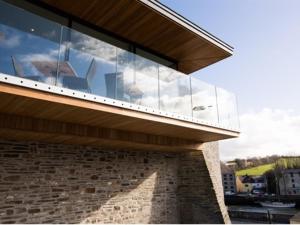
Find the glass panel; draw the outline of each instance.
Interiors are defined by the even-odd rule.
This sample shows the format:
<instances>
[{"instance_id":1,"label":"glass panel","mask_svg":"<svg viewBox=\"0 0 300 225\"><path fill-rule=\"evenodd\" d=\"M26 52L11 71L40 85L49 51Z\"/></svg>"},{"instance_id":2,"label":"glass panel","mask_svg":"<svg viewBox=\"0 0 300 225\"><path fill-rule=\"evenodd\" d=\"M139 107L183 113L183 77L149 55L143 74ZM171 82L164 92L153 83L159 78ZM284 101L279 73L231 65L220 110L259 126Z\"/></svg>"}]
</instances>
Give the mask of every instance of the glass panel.
<instances>
[{"instance_id":1,"label":"glass panel","mask_svg":"<svg viewBox=\"0 0 300 225\"><path fill-rule=\"evenodd\" d=\"M59 53L59 44L61 33L61 26L36 15L32 14L3 2L4 1L0 1L0 68L0 72L20 77L51 84L55 84L57 75L57 64Z\"/></svg>"},{"instance_id":2,"label":"glass panel","mask_svg":"<svg viewBox=\"0 0 300 225\"><path fill-rule=\"evenodd\" d=\"M134 64L135 56L134 54L127 51L121 49L117 49L117 72L118 73L109 75L111 77L107 78L113 81L112 82L116 85L115 93L111 93L119 100L129 102L134 102L132 96L131 98L130 88L134 82L135 71L134 70Z\"/></svg>"},{"instance_id":3,"label":"glass panel","mask_svg":"<svg viewBox=\"0 0 300 225\"><path fill-rule=\"evenodd\" d=\"M185 75L167 67L159 65L159 78L160 108L161 110L172 113L177 113L186 116L192 116L191 106L190 83L189 76Z\"/></svg>"},{"instance_id":4,"label":"glass panel","mask_svg":"<svg viewBox=\"0 0 300 225\"><path fill-rule=\"evenodd\" d=\"M217 100L219 115L220 124L227 127L234 128L238 129L239 127L238 115L237 110L236 99L235 95L221 88L217 88Z\"/></svg>"},{"instance_id":5,"label":"glass panel","mask_svg":"<svg viewBox=\"0 0 300 225\"><path fill-rule=\"evenodd\" d=\"M47 83L102 96L158 109L170 113L174 113L207 121L220 124L229 128L239 129L239 125L236 101L235 95L225 90L208 84L150 60L74 30L64 27L18 8L10 5L0 0L0 72L24 78Z\"/></svg>"},{"instance_id":6,"label":"glass panel","mask_svg":"<svg viewBox=\"0 0 300 225\"><path fill-rule=\"evenodd\" d=\"M72 26L71 24L72 29L73 29L80 32L92 37L93 37L104 42L112 45L116 47L121 48L125 50L130 50L130 44L123 41L117 39L109 35L99 31L93 29L81 24L74 21L72 21Z\"/></svg>"},{"instance_id":7,"label":"glass panel","mask_svg":"<svg viewBox=\"0 0 300 225\"><path fill-rule=\"evenodd\" d=\"M158 64L154 62L126 51L118 49L118 56L117 71L118 77L117 81L118 99L129 102L149 107L158 108L159 101L158 100Z\"/></svg>"},{"instance_id":8,"label":"glass panel","mask_svg":"<svg viewBox=\"0 0 300 225\"><path fill-rule=\"evenodd\" d=\"M110 95L113 88L112 83L107 78L108 74L116 73L116 47L71 29L64 27L63 32L61 50L59 68L59 74L58 85L71 89L90 93L106 97L115 97Z\"/></svg>"},{"instance_id":9,"label":"glass panel","mask_svg":"<svg viewBox=\"0 0 300 225\"><path fill-rule=\"evenodd\" d=\"M193 117L210 122L217 123L218 123L218 111L216 101L216 93L215 86L211 85L208 84L196 78L191 78L192 90L192 103Z\"/></svg>"}]
</instances>

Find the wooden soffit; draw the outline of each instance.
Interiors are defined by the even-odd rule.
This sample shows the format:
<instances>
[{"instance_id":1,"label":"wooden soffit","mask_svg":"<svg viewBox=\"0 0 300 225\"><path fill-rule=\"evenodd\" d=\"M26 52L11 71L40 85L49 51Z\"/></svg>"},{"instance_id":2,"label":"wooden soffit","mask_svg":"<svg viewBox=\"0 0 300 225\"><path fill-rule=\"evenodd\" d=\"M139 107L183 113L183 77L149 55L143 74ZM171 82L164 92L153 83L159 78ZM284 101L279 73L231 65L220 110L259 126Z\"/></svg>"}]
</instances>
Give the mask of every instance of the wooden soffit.
<instances>
[{"instance_id":1,"label":"wooden soffit","mask_svg":"<svg viewBox=\"0 0 300 225\"><path fill-rule=\"evenodd\" d=\"M50 136L55 140L60 140L71 144L106 143L129 147L129 143L134 143L134 146L142 148L143 144L147 147L159 149L192 149L204 142L215 141L239 136L237 132L217 128L150 114L146 113L88 101L60 95L8 84L0 83L0 127L0 137L9 131L29 140L38 137L48 140ZM7 117L4 115L12 115L17 117ZM142 143L138 142L142 139Z\"/></svg>"},{"instance_id":2,"label":"wooden soffit","mask_svg":"<svg viewBox=\"0 0 300 225\"><path fill-rule=\"evenodd\" d=\"M228 45L176 13L157 1L151 0L78 0L43 0L35 3L41 4L65 15L100 28L126 40L136 44L168 58L178 63L178 70L184 73L188 74L228 57L232 55L232 47Z\"/></svg>"}]
</instances>

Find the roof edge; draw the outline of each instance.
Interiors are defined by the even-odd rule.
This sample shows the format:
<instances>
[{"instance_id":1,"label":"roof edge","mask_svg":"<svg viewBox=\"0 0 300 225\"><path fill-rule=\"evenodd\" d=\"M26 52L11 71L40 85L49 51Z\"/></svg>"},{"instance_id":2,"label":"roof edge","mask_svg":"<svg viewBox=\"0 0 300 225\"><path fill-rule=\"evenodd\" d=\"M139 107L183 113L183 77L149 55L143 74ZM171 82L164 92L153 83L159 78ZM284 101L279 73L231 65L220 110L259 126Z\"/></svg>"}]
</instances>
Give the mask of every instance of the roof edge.
<instances>
[{"instance_id":1,"label":"roof edge","mask_svg":"<svg viewBox=\"0 0 300 225\"><path fill-rule=\"evenodd\" d=\"M234 48L225 42L221 40L207 31L203 29L197 25L171 9L165 5L155 0L136 0L144 4L165 16L171 19L180 25L200 36L210 42L221 48L232 55L233 54L233 50Z\"/></svg>"}]
</instances>

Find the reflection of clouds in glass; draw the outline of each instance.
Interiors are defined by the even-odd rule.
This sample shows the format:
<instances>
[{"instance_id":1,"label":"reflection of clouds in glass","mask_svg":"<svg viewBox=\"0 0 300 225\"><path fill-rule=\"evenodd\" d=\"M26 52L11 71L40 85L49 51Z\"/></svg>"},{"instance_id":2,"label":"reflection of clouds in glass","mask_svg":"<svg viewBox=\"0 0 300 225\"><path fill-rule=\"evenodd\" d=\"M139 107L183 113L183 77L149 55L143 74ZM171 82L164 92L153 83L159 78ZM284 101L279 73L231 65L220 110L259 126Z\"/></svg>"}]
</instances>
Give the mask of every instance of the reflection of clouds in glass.
<instances>
[{"instance_id":1,"label":"reflection of clouds in glass","mask_svg":"<svg viewBox=\"0 0 300 225\"><path fill-rule=\"evenodd\" d=\"M191 101L190 96L187 95L183 96L177 96L161 95L160 97L161 109L164 111L168 112L172 112L180 114L187 116L191 116Z\"/></svg>"},{"instance_id":2,"label":"reflection of clouds in glass","mask_svg":"<svg viewBox=\"0 0 300 225\"><path fill-rule=\"evenodd\" d=\"M41 61L57 61L58 59L58 54L59 50L53 49L51 49L44 53L33 53L18 55L21 61L24 62Z\"/></svg>"},{"instance_id":3,"label":"reflection of clouds in glass","mask_svg":"<svg viewBox=\"0 0 300 225\"><path fill-rule=\"evenodd\" d=\"M0 47L9 48L14 48L20 45L20 41L21 37L17 35L13 35L9 37L7 37L5 33L0 34Z\"/></svg>"},{"instance_id":4,"label":"reflection of clouds in glass","mask_svg":"<svg viewBox=\"0 0 300 225\"><path fill-rule=\"evenodd\" d=\"M23 68L24 68L26 76L27 75L42 75L32 63L32 62L37 61L43 62L47 61L52 62L57 62L58 58L59 49L50 49L46 51L44 52L46 53L38 53L20 54L16 55L17 58L19 62L21 62Z\"/></svg>"},{"instance_id":5,"label":"reflection of clouds in glass","mask_svg":"<svg viewBox=\"0 0 300 225\"><path fill-rule=\"evenodd\" d=\"M238 118L237 111L236 100L235 95L223 89L219 88L217 88L217 101L219 112L220 124L225 125L223 126L238 127Z\"/></svg>"},{"instance_id":6,"label":"reflection of clouds in glass","mask_svg":"<svg viewBox=\"0 0 300 225\"><path fill-rule=\"evenodd\" d=\"M56 30L53 30L42 33L42 36L47 37L53 39L53 38L57 39L59 36L57 28Z\"/></svg>"},{"instance_id":7,"label":"reflection of clouds in glass","mask_svg":"<svg viewBox=\"0 0 300 225\"><path fill-rule=\"evenodd\" d=\"M179 77L186 76L186 75L175 70L165 66L159 65L159 79L165 82L170 82L178 79Z\"/></svg>"},{"instance_id":8,"label":"reflection of clouds in glass","mask_svg":"<svg viewBox=\"0 0 300 225\"><path fill-rule=\"evenodd\" d=\"M73 55L78 62L83 61L83 63L87 63L91 61L93 58L98 61L103 63L108 64L115 65L116 63L113 58L109 58L111 57L104 54L106 53L102 52L100 51L102 50L96 51L96 50L92 52L80 49L74 48L75 46L71 44L68 45ZM62 48L67 49L66 45ZM64 52L66 51L61 51Z\"/></svg>"},{"instance_id":9,"label":"reflection of clouds in glass","mask_svg":"<svg viewBox=\"0 0 300 225\"><path fill-rule=\"evenodd\" d=\"M199 107L202 109L198 111L196 110L193 111L195 117L199 119L207 120L208 121L215 122L217 119L216 99L216 97L214 92L212 93L209 89L205 90L205 88L203 91L199 90L199 91L195 93L193 91L193 108L195 107Z\"/></svg>"},{"instance_id":10,"label":"reflection of clouds in glass","mask_svg":"<svg viewBox=\"0 0 300 225\"><path fill-rule=\"evenodd\" d=\"M113 46L99 40L80 33L75 31L71 31L71 41L65 41L63 44L69 48L72 48L84 53L93 55L94 57L98 57L108 61L113 60L113 62L116 58L116 47Z\"/></svg>"},{"instance_id":11,"label":"reflection of clouds in glass","mask_svg":"<svg viewBox=\"0 0 300 225\"><path fill-rule=\"evenodd\" d=\"M209 122L217 122L218 119L216 103L216 98L215 87L204 82L198 79L192 77L191 79L192 87L192 92L193 112L193 116L199 119L208 121Z\"/></svg>"}]
</instances>

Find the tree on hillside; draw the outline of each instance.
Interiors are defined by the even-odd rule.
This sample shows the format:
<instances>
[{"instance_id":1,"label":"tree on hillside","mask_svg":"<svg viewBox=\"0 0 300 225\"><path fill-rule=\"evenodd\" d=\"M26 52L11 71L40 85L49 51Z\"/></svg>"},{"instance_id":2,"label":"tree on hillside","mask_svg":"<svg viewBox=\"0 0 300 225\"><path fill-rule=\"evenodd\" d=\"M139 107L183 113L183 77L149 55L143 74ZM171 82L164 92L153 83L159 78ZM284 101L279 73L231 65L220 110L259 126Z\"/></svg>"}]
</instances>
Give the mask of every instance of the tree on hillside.
<instances>
[{"instance_id":1,"label":"tree on hillside","mask_svg":"<svg viewBox=\"0 0 300 225\"><path fill-rule=\"evenodd\" d=\"M245 159L241 159L237 158L233 161L235 161L237 165L237 170L243 169L247 167L246 166Z\"/></svg>"},{"instance_id":2,"label":"tree on hillside","mask_svg":"<svg viewBox=\"0 0 300 225\"><path fill-rule=\"evenodd\" d=\"M279 199L279 195L281 194L280 191L279 183L280 179L283 179L284 187L284 192L285 196L287 194L286 189L286 184L284 175L284 171L287 167L286 166L286 161L281 159L280 159L275 162L273 171L274 171L275 178L276 184L276 193Z\"/></svg>"},{"instance_id":3,"label":"tree on hillside","mask_svg":"<svg viewBox=\"0 0 300 225\"><path fill-rule=\"evenodd\" d=\"M264 173L265 178L266 176L267 186L267 193L271 193L273 194L277 193L276 182L275 174L273 169L269 170Z\"/></svg>"}]
</instances>

